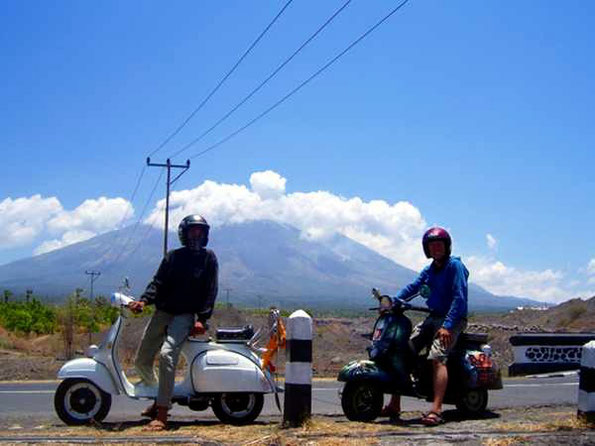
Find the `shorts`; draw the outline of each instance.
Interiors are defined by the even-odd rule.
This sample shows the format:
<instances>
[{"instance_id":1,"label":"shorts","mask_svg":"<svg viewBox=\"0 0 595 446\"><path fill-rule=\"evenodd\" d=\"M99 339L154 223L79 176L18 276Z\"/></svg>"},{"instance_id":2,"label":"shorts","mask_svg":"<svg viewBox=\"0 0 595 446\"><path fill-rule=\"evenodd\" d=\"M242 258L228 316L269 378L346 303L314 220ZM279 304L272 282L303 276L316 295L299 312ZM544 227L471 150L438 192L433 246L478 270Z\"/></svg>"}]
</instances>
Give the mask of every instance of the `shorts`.
<instances>
[{"instance_id":1,"label":"shorts","mask_svg":"<svg viewBox=\"0 0 595 446\"><path fill-rule=\"evenodd\" d=\"M445 317L429 315L423 322L415 326L409 341L412 349L418 354L423 348L429 346L429 350L428 359L438 360L444 364L446 364L448 356L456 343L459 336L467 327L467 320L463 319L450 330L452 334L453 341L448 348L444 347L437 336L438 330L442 327Z\"/></svg>"}]
</instances>

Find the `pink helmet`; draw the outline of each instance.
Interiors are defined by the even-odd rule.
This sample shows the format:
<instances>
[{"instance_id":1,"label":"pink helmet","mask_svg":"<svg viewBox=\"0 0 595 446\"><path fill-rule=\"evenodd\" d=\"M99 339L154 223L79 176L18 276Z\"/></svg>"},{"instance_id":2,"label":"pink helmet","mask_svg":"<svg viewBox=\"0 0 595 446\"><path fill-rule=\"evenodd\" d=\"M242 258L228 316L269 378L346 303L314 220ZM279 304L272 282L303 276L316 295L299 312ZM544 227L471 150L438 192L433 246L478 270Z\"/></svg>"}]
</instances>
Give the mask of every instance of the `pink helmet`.
<instances>
[{"instance_id":1,"label":"pink helmet","mask_svg":"<svg viewBox=\"0 0 595 446\"><path fill-rule=\"evenodd\" d=\"M452 242L451 238L449 234L444 228L440 227L432 227L425 232L423 236L422 243L424 252L427 258L430 258L429 243L433 241L443 241L445 245L446 255L450 256L451 252L451 248Z\"/></svg>"}]
</instances>

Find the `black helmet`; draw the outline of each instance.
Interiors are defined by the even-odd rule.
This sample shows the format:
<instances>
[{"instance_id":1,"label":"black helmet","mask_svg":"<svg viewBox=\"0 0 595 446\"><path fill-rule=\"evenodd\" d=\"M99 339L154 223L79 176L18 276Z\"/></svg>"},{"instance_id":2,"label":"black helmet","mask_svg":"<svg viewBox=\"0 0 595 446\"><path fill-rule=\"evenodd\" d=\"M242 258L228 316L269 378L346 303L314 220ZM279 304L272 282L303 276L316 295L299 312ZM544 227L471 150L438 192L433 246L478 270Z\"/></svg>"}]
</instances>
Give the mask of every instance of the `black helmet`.
<instances>
[{"instance_id":1,"label":"black helmet","mask_svg":"<svg viewBox=\"0 0 595 446\"><path fill-rule=\"evenodd\" d=\"M183 246L187 246L188 242L187 234L188 230L191 226L199 226L203 227L203 235L200 241L200 246L205 248L208 243L208 238L210 226L207 222L201 215L196 214L187 216L181 221L178 227L178 234L180 242Z\"/></svg>"},{"instance_id":2,"label":"black helmet","mask_svg":"<svg viewBox=\"0 0 595 446\"><path fill-rule=\"evenodd\" d=\"M426 231L423 237L422 242L424 252L427 258L430 258L429 243L433 241L443 241L445 245L446 256L451 256L451 250L452 242L451 238L449 234L444 228L438 227L432 227Z\"/></svg>"}]
</instances>

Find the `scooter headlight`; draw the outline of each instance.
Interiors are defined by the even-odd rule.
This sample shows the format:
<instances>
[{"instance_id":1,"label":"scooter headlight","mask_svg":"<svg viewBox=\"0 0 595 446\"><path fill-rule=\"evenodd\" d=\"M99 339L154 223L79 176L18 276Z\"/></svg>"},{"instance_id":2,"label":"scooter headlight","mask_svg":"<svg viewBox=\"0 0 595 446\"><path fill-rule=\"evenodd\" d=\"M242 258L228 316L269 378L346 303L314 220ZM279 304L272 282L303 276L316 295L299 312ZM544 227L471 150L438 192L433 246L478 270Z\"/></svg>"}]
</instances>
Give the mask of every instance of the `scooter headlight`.
<instances>
[{"instance_id":1,"label":"scooter headlight","mask_svg":"<svg viewBox=\"0 0 595 446\"><path fill-rule=\"evenodd\" d=\"M379 308L381 312L390 310L392 307L392 301L390 297L388 296L382 296L380 299L379 304Z\"/></svg>"},{"instance_id":2,"label":"scooter headlight","mask_svg":"<svg viewBox=\"0 0 595 446\"><path fill-rule=\"evenodd\" d=\"M96 353L99 349L99 347L98 346L93 344L93 345L88 346L85 351L85 356L89 358L93 358Z\"/></svg>"}]
</instances>

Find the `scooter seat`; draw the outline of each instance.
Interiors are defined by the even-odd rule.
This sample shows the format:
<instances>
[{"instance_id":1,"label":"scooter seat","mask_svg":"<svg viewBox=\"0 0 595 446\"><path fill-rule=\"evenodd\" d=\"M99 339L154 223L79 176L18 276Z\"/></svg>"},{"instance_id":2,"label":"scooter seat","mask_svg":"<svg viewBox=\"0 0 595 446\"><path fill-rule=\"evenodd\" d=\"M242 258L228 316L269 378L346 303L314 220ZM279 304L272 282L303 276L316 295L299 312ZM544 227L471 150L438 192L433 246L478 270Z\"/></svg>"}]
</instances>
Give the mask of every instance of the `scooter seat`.
<instances>
[{"instance_id":1,"label":"scooter seat","mask_svg":"<svg viewBox=\"0 0 595 446\"><path fill-rule=\"evenodd\" d=\"M217 341L239 341L237 340L246 341L251 339L254 334L254 329L252 325L247 325L243 327L232 327L218 328L216 331L216 337Z\"/></svg>"},{"instance_id":2,"label":"scooter seat","mask_svg":"<svg viewBox=\"0 0 595 446\"><path fill-rule=\"evenodd\" d=\"M488 342L488 334L486 333L461 333L459 336L459 343L463 343L484 344Z\"/></svg>"}]
</instances>

